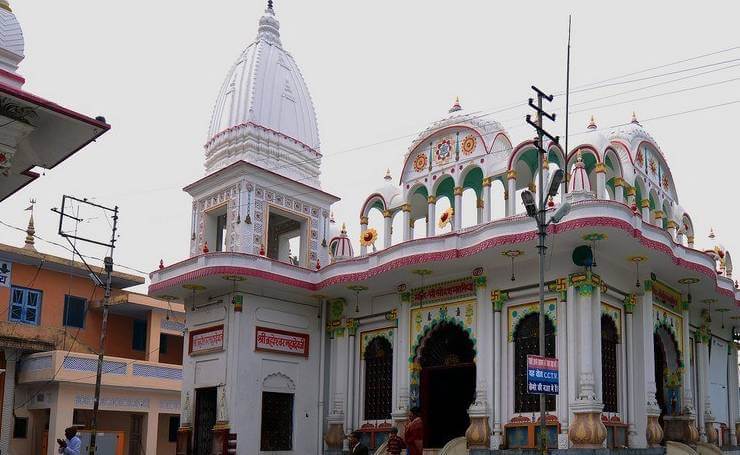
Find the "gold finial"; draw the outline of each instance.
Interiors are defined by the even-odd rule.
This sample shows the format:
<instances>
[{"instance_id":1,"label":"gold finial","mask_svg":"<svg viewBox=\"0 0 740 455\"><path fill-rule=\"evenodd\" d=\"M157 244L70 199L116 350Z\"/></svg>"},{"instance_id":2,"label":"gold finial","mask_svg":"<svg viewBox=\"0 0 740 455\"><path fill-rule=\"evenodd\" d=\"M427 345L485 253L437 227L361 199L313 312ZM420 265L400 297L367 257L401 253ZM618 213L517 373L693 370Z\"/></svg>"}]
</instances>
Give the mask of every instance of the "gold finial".
<instances>
[{"instance_id":1,"label":"gold finial","mask_svg":"<svg viewBox=\"0 0 740 455\"><path fill-rule=\"evenodd\" d=\"M710 227L710 232L709 237L710 239L714 239L716 236L713 230L714 229Z\"/></svg>"},{"instance_id":2,"label":"gold finial","mask_svg":"<svg viewBox=\"0 0 740 455\"><path fill-rule=\"evenodd\" d=\"M7 0L0 0L0 8L4 9L7 11L12 13L12 10L9 4L9 1Z\"/></svg>"},{"instance_id":3,"label":"gold finial","mask_svg":"<svg viewBox=\"0 0 740 455\"><path fill-rule=\"evenodd\" d=\"M386 173L384 179L388 181L392 180L392 179L389 167L388 169L387 167Z\"/></svg>"},{"instance_id":4,"label":"gold finial","mask_svg":"<svg viewBox=\"0 0 740 455\"><path fill-rule=\"evenodd\" d=\"M347 230L346 227L346 223L343 222L341 230L341 234L344 235L346 235Z\"/></svg>"},{"instance_id":5,"label":"gold finial","mask_svg":"<svg viewBox=\"0 0 740 455\"><path fill-rule=\"evenodd\" d=\"M639 122L636 116L635 110L634 112L633 110L632 115L631 123L634 123L639 124Z\"/></svg>"},{"instance_id":6,"label":"gold finial","mask_svg":"<svg viewBox=\"0 0 740 455\"><path fill-rule=\"evenodd\" d=\"M450 113L458 111L460 111L462 108L459 101L459 97L456 97L455 102L448 112Z\"/></svg>"},{"instance_id":7,"label":"gold finial","mask_svg":"<svg viewBox=\"0 0 740 455\"><path fill-rule=\"evenodd\" d=\"M597 127L595 120L593 115L591 115L589 124L588 124L587 128L590 129L596 129Z\"/></svg>"}]
</instances>

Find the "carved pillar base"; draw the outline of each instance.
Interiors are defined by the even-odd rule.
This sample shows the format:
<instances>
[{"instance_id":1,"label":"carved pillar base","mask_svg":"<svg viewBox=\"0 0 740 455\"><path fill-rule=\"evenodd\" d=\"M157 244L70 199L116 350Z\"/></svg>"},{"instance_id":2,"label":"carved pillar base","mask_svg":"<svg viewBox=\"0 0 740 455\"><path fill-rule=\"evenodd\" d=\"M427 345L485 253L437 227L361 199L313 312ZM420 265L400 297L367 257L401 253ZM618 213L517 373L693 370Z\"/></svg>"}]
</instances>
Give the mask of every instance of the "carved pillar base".
<instances>
[{"instance_id":1,"label":"carved pillar base","mask_svg":"<svg viewBox=\"0 0 740 455\"><path fill-rule=\"evenodd\" d=\"M489 423L489 416L485 411L469 410L470 424L465 434L467 441L467 447L470 449L490 449L490 437L491 431Z\"/></svg>"},{"instance_id":2,"label":"carved pillar base","mask_svg":"<svg viewBox=\"0 0 740 455\"><path fill-rule=\"evenodd\" d=\"M331 421L330 420L327 431L324 437L324 440L328 448L331 453L341 453L343 442L345 438L343 426L343 422Z\"/></svg>"},{"instance_id":3,"label":"carved pillar base","mask_svg":"<svg viewBox=\"0 0 740 455\"><path fill-rule=\"evenodd\" d=\"M706 421L705 426L706 438L708 443L717 445L718 441L718 433L713 421Z\"/></svg>"},{"instance_id":4,"label":"carved pillar base","mask_svg":"<svg viewBox=\"0 0 740 455\"><path fill-rule=\"evenodd\" d=\"M699 438L699 434L694 424L693 417L689 416L664 416L664 437L665 441L673 441L691 445L696 443Z\"/></svg>"},{"instance_id":5,"label":"carved pillar base","mask_svg":"<svg viewBox=\"0 0 740 455\"><path fill-rule=\"evenodd\" d=\"M191 455L192 453L191 441L192 429L189 425L184 425L179 428L177 432L176 449L176 455Z\"/></svg>"},{"instance_id":6,"label":"carved pillar base","mask_svg":"<svg viewBox=\"0 0 740 455\"><path fill-rule=\"evenodd\" d=\"M229 431L230 427L228 421L217 421L212 430L213 436L212 455L224 455L226 452L226 447L228 439Z\"/></svg>"},{"instance_id":7,"label":"carved pillar base","mask_svg":"<svg viewBox=\"0 0 740 455\"><path fill-rule=\"evenodd\" d=\"M569 438L574 448L602 448L607 435L607 431L605 426L601 420L601 411L578 411L574 413L574 420L571 424L569 430Z\"/></svg>"},{"instance_id":8,"label":"carved pillar base","mask_svg":"<svg viewBox=\"0 0 740 455\"><path fill-rule=\"evenodd\" d=\"M391 413L391 417L393 421L394 426L398 429L398 433L399 437L403 437L405 430L405 428L408 423L408 414L406 410L399 410Z\"/></svg>"},{"instance_id":9,"label":"carved pillar base","mask_svg":"<svg viewBox=\"0 0 740 455\"><path fill-rule=\"evenodd\" d=\"M659 446L663 438L663 430L659 423L659 415L647 415L646 438L648 447L655 447Z\"/></svg>"}]
</instances>

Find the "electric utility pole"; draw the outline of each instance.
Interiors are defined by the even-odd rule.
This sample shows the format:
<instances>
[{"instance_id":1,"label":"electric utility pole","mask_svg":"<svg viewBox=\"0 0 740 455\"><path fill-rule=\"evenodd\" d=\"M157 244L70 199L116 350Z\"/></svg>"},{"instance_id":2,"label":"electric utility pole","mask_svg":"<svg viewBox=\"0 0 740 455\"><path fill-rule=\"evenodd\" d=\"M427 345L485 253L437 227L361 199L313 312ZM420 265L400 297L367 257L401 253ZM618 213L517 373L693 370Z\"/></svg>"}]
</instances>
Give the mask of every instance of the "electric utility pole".
<instances>
[{"instance_id":1,"label":"electric utility pole","mask_svg":"<svg viewBox=\"0 0 740 455\"><path fill-rule=\"evenodd\" d=\"M538 200L537 208L533 211L531 207L527 207L528 211L536 219L538 230L539 278L539 325L538 330L539 340L539 354L542 358L546 356L545 344L546 340L545 333L544 274L546 247L545 243L548 223L546 219L545 191L543 177L543 166L548 152L544 147L544 138L546 137L557 144L560 137L553 137L543 129L543 117L555 122L555 114L549 114L543 110L543 99L552 102L553 96L544 93L536 87L532 86L537 95L537 102L536 106L533 99L529 98L529 106L534 109L537 116L533 122L530 115L526 115L526 122L533 126L537 131L536 146L539 152L539 171L537 187ZM547 452L546 413L546 394L540 392L540 430L539 447L543 454ZM559 179L562 180L562 173Z\"/></svg>"},{"instance_id":2,"label":"electric utility pole","mask_svg":"<svg viewBox=\"0 0 740 455\"><path fill-rule=\"evenodd\" d=\"M79 199L71 196L63 195L61 209L51 209L60 215L59 226L59 235L66 239L88 269L91 277L97 286L104 286L103 310L97 367L90 440L88 455L95 455L96 451L97 421L101 389L102 373L104 358L108 315L110 302L113 265L113 252L117 238L118 205L112 208L91 202L86 199ZM78 222L84 221L78 216L73 216L65 212L67 200L74 201L81 205L85 204L103 211L104 216L112 218L110 242L108 242L82 237L63 231L63 224L66 218ZM79 240L108 248L110 253L104 257L105 282L92 270L70 239Z\"/></svg>"}]
</instances>

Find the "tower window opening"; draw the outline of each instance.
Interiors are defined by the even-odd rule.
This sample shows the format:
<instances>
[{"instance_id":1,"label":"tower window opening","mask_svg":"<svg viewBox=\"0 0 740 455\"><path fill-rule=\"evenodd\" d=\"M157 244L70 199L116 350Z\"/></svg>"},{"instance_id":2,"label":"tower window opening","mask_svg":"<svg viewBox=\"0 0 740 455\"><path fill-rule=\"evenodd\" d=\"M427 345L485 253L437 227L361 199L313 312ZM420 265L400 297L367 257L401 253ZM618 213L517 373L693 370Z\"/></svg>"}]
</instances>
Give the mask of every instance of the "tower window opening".
<instances>
[{"instance_id":1,"label":"tower window opening","mask_svg":"<svg viewBox=\"0 0 740 455\"><path fill-rule=\"evenodd\" d=\"M227 234L226 236L227 224L227 214L223 214L216 217L216 242L215 246L217 252L226 251L226 242Z\"/></svg>"},{"instance_id":2,"label":"tower window opening","mask_svg":"<svg viewBox=\"0 0 740 455\"><path fill-rule=\"evenodd\" d=\"M274 207L270 207L269 212L267 228L267 237L266 253L267 257L280 261L304 267L308 266L308 259L305 254L308 250L307 239L308 219L295 213L285 211Z\"/></svg>"},{"instance_id":3,"label":"tower window opening","mask_svg":"<svg viewBox=\"0 0 740 455\"><path fill-rule=\"evenodd\" d=\"M205 231L207 244L211 251L223 252L227 251L228 239L228 227L227 204L225 203L208 210L205 214L206 227Z\"/></svg>"}]
</instances>

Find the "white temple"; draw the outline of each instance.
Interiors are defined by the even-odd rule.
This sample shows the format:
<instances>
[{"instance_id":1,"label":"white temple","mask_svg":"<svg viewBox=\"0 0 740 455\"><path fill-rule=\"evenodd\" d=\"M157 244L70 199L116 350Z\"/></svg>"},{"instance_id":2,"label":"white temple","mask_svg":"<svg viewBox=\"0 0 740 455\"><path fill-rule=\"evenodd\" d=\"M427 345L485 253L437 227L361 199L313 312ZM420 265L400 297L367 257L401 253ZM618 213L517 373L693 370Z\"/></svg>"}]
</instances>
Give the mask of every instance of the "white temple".
<instances>
[{"instance_id":1,"label":"white temple","mask_svg":"<svg viewBox=\"0 0 740 455\"><path fill-rule=\"evenodd\" d=\"M238 453L340 454L349 430L362 430L366 445L381 454L390 426L404 427L410 406L420 406L429 453L446 454L535 447L539 397L527 392L526 355L538 353L538 295L536 227L518 202L521 190L539 191L534 182L561 167L569 172L559 194L547 203L552 211L567 199L573 206L568 216L550 229L546 274L546 354L559 359L560 392L547 400L549 444L554 448L647 448L680 443L687 450L737 446L738 379L735 325L740 316L740 292L732 278L732 256L722 246L697 250L691 215L681 206L666 155L637 119L612 131L600 130L593 119L580 143L568 151L549 143L543 168L532 139L516 143L495 119L465 112L458 100L444 117L423 130L409 145L398 181L388 175L360 208L360 248L356 256L345 228L337 229L330 210L338 198L321 190L319 137L313 102L295 61L282 45L271 2L260 21L257 37L238 58L218 96L205 149L206 176L184 188L193 198L189 258L151 273L150 295L186 303L188 328L178 453L219 453L235 438ZM369 223L374 210L381 214L383 223ZM471 211L476 222L463 225Z\"/></svg>"}]
</instances>

